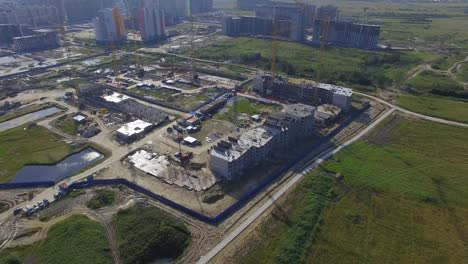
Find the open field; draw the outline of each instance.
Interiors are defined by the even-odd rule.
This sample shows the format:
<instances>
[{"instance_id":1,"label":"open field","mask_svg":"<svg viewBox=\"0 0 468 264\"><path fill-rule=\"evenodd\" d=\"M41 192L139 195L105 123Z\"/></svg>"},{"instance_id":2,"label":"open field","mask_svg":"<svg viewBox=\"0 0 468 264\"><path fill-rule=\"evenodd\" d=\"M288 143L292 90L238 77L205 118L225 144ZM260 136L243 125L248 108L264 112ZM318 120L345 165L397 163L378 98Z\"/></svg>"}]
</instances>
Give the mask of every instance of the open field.
<instances>
[{"instance_id":1,"label":"open field","mask_svg":"<svg viewBox=\"0 0 468 264\"><path fill-rule=\"evenodd\" d=\"M451 78L449 76L436 73L429 71L425 71L406 81L405 84L416 89L418 92L429 93L434 90L447 91L453 91L462 90L464 86L462 86Z\"/></svg>"},{"instance_id":2,"label":"open field","mask_svg":"<svg viewBox=\"0 0 468 264\"><path fill-rule=\"evenodd\" d=\"M104 229L99 223L91 220L84 216L73 216L53 226L49 231L46 239L29 247L11 249L1 253L0 263L34 263L60 264L65 263L92 263L101 264L112 263L112 259L110 255L110 251Z\"/></svg>"},{"instance_id":3,"label":"open field","mask_svg":"<svg viewBox=\"0 0 468 264\"><path fill-rule=\"evenodd\" d=\"M401 95L398 99L399 102L398 105L406 109L423 114L432 116L451 120L461 122L468 123L468 101L460 100L452 100L440 97L430 96L421 96Z\"/></svg>"},{"instance_id":4,"label":"open field","mask_svg":"<svg viewBox=\"0 0 468 264\"><path fill-rule=\"evenodd\" d=\"M115 191L108 189L102 189L96 191L96 195L86 204L87 207L94 210L98 209L112 205L115 201L117 194Z\"/></svg>"},{"instance_id":5,"label":"open field","mask_svg":"<svg viewBox=\"0 0 468 264\"><path fill-rule=\"evenodd\" d=\"M458 70L457 75L457 79L460 81L464 82L468 82L468 63L464 63Z\"/></svg>"},{"instance_id":6,"label":"open field","mask_svg":"<svg viewBox=\"0 0 468 264\"><path fill-rule=\"evenodd\" d=\"M345 180L336 190L340 198L325 211L321 228L307 260L320 263L341 262L356 262L379 263L387 262L408 263L461 263L466 257L466 248L468 244L467 222L468 210L468 193L465 187L468 182L468 168L467 164L468 136L466 129L413 120L401 120L397 118L389 121L365 141L361 141L340 153L325 165L325 169L333 173L341 173Z\"/></svg>"},{"instance_id":7,"label":"open field","mask_svg":"<svg viewBox=\"0 0 468 264\"><path fill-rule=\"evenodd\" d=\"M34 126L29 128L27 125L5 131L0 133L0 183L9 182L22 167L29 164L49 164L57 162L61 160L70 154L81 149L65 143L61 137L40 126Z\"/></svg>"},{"instance_id":8,"label":"open field","mask_svg":"<svg viewBox=\"0 0 468 264\"><path fill-rule=\"evenodd\" d=\"M319 73L319 65L321 81L326 82L335 82L362 87L390 85L400 81L409 69L420 63L436 60L438 56L420 52L391 52L387 51L373 52L354 49L330 47L321 55L319 48L288 42L280 42L280 47L278 53L278 69L286 74L301 77L316 78ZM197 55L202 58L216 60L232 60L236 62L253 66L263 69L269 69L271 53L271 41L251 38L232 38L198 50Z\"/></svg>"},{"instance_id":9,"label":"open field","mask_svg":"<svg viewBox=\"0 0 468 264\"><path fill-rule=\"evenodd\" d=\"M287 199L284 204L278 204L274 210L270 219L265 222L257 237L247 243L245 248L250 248L242 259L237 263L299 263L305 254L310 238L316 233L317 227L320 223L320 213L327 205L331 194L330 190L333 185L333 180L325 176L309 175L304 180Z\"/></svg>"},{"instance_id":10,"label":"open field","mask_svg":"<svg viewBox=\"0 0 468 264\"><path fill-rule=\"evenodd\" d=\"M72 135L77 135L79 127L79 125L73 120L73 116L71 115L66 115L56 120L55 125L59 130L67 134Z\"/></svg>"},{"instance_id":11,"label":"open field","mask_svg":"<svg viewBox=\"0 0 468 264\"><path fill-rule=\"evenodd\" d=\"M172 216L156 208L148 208L135 207L118 212L112 220L116 227L120 256L123 263L148 263L160 259L168 258L175 259L182 254L185 249L189 244L191 235L184 223Z\"/></svg>"},{"instance_id":12,"label":"open field","mask_svg":"<svg viewBox=\"0 0 468 264\"><path fill-rule=\"evenodd\" d=\"M285 263L462 263L466 256L466 248L468 244L468 190L464 187L468 182L468 154L468 130L429 122L408 119L398 116L388 119L366 138L345 149L305 178L285 200L278 203L270 216L248 236L241 249L232 253L230 260L242 263ZM331 178L339 175L344 179L335 181ZM295 232L300 225L309 227Z\"/></svg>"}]
</instances>

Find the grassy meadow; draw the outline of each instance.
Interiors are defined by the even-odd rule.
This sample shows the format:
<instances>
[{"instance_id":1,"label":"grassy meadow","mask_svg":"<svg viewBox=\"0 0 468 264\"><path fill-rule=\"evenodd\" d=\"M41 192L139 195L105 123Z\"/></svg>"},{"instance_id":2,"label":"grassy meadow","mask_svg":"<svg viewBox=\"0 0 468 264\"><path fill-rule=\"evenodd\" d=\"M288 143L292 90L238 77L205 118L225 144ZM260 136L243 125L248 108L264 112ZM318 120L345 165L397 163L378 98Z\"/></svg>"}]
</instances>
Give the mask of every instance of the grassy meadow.
<instances>
[{"instance_id":1,"label":"grassy meadow","mask_svg":"<svg viewBox=\"0 0 468 264\"><path fill-rule=\"evenodd\" d=\"M245 263L462 263L466 256L466 246L468 242L468 191L465 187L468 183L468 129L409 119L397 115L388 119L368 136L340 152L306 177L285 201L279 202L270 217L253 231L243 248L233 253L230 260ZM341 181L334 178L341 174Z\"/></svg>"},{"instance_id":2,"label":"grassy meadow","mask_svg":"<svg viewBox=\"0 0 468 264\"><path fill-rule=\"evenodd\" d=\"M28 247L9 249L3 252L0 258L0 263L4 264L17 263L61 264L64 263L72 264L84 263L103 264L112 263L109 246L107 240L104 229L100 224L81 215L77 215L60 222L52 227L49 231L46 239Z\"/></svg>"},{"instance_id":3,"label":"grassy meadow","mask_svg":"<svg viewBox=\"0 0 468 264\"><path fill-rule=\"evenodd\" d=\"M95 196L86 204L88 208L95 210L104 207L111 206L115 201L117 194L115 191L107 189L103 189L101 190L97 190Z\"/></svg>"},{"instance_id":4,"label":"grassy meadow","mask_svg":"<svg viewBox=\"0 0 468 264\"><path fill-rule=\"evenodd\" d=\"M406 81L405 84L416 89L419 92L426 93L430 92L434 90L451 91L463 90L463 86L448 76L436 73L429 71L425 71Z\"/></svg>"},{"instance_id":5,"label":"grassy meadow","mask_svg":"<svg viewBox=\"0 0 468 264\"><path fill-rule=\"evenodd\" d=\"M171 215L162 211L157 208L148 208L135 207L120 211L113 217L113 223L116 227L120 255L122 263L136 264L153 262L158 259L163 259L168 258L175 259L182 254L185 249L189 244L191 235L184 223Z\"/></svg>"},{"instance_id":6,"label":"grassy meadow","mask_svg":"<svg viewBox=\"0 0 468 264\"><path fill-rule=\"evenodd\" d=\"M63 159L72 153L80 149L64 142L61 137L40 126L34 126L30 128L27 125L0 132L0 183L9 182L22 167L29 164L49 164L57 162Z\"/></svg>"},{"instance_id":7,"label":"grassy meadow","mask_svg":"<svg viewBox=\"0 0 468 264\"><path fill-rule=\"evenodd\" d=\"M278 54L278 70L289 75L315 79L319 78L324 82L340 83L357 87L380 86L391 85L401 81L406 72L418 64L438 60L438 56L420 52L396 51L364 51L356 49L331 47L327 48L325 52L321 53L319 48L291 42L281 42ZM228 39L201 49L196 53L199 58L223 61L229 60L263 69L270 69L271 41L267 40L241 37Z\"/></svg>"},{"instance_id":8,"label":"grassy meadow","mask_svg":"<svg viewBox=\"0 0 468 264\"><path fill-rule=\"evenodd\" d=\"M468 100L454 100L442 97L432 96L421 96L405 95L401 95L398 99L398 105L408 110L431 116L437 117L450 120L466 123L468 123Z\"/></svg>"}]
</instances>

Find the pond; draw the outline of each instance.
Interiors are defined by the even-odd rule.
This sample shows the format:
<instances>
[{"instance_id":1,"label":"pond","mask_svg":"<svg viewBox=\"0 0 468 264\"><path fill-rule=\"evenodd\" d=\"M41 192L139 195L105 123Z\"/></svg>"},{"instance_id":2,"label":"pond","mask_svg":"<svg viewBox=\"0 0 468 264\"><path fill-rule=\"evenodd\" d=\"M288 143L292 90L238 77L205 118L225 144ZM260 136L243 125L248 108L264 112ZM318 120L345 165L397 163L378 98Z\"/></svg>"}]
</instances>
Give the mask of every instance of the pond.
<instances>
[{"instance_id":1,"label":"pond","mask_svg":"<svg viewBox=\"0 0 468 264\"><path fill-rule=\"evenodd\" d=\"M42 110L27 114L7 121L0 123L0 132L23 125L36 120L49 116L62 111L62 110L56 107L51 107Z\"/></svg>"},{"instance_id":2,"label":"pond","mask_svg":"<svg viewBox=\"0 0 468 264\"><path fill-rule=\"evenodd\" d=\"M11 182L13 183L26 182L31 182L52 181L57 182L74 175L91 165L104 158L104 155L91 148L87 148L78 153L73 154L56 164L52 165L29 165L22 168Z\"/></svg>"}]
</instances>

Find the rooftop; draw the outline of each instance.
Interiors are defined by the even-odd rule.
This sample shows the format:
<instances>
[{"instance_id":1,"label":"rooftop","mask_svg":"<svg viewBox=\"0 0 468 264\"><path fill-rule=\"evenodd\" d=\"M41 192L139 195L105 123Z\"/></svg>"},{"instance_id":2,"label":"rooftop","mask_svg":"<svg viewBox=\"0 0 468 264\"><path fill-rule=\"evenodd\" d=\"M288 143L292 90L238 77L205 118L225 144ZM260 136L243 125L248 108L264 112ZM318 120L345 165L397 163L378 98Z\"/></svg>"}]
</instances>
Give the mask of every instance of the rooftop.
<instances>
[{"instance_id":1,"label":"rooftop","mask_svg":"<svg viewBox=\"0 0 468 264\"><path fill-rule=\"evenodd\" d=\"M128 136L131 136L136 135L142 133L146 129L151 126L152 126L152 124L141 120L137 120L126 124L117 130L118 133Z\"/></svg>"},{"instance_id":2,"label":"rooftop","mask_svg":"<svg viewBox=\"0 0 468 264\"><path fill-rule=\"evenodd\" d=\"M86 119L86 117L82 115L75 115L77 116L73 117L73 120L80 122Z\"/></svg>"},{"instance_id":3,"label":"rooftop","mask_svg":"<svg viewBox=\"0 0 468 264\"><path fill-rule=\"evenodd\" d=\"M324 89L331 90L336 94L342 95L345 96L352 96L353 92L353 90L349 88L333 85L334 84L316 83L317 87Z\"/></svg>"},{"instance_id":4,"label":"rooftop","mask_svg":"<svg viewBox=\"0 0 468 264\"><path fill-rule=\"evenodd\" d=\"M114 92L114 93L110 95L106 95L102 97L104 100L108 101L108 102L119 103L128 99L129 99L129 97L125 95L123 95L119 93Z\"/></svg>"},{"instance_id":5,"label":"rooftop","mask_svg":"<svg viewBox=\"0 0 468 264\"><path fill-rule=\"evenodd\" d=\"M220 144L211 151L211 155L225 160L231 162L238 159L253 147L259 148L264 146L280 131L264 127L259 127L248 131L242 134L236 142L230 140L228 144L224 144L221 147Z\"/></svg>"},{"instance_id":6,"label":"rooftop","mask_svg":"<svg viewBox=\"0 0 468 264\"><path fill-rule=\"evenodd\" d=\"M157 177L161 177L161 174L166 170L169 163L166 156L159 156L155 153L151 154L144 150L139 150L132 155L128 157L129 161L137 168L149 174Z\"/></svg>"}]
</instances>

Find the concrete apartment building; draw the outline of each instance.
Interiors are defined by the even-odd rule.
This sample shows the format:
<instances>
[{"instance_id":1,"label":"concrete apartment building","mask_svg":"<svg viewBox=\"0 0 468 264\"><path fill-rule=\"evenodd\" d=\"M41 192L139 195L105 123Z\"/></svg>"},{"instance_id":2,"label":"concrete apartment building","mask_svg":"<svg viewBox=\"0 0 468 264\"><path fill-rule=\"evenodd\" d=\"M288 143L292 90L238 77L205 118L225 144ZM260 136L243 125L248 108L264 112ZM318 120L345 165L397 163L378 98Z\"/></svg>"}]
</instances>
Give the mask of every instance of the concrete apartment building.
<instances>
[{"instance_id":1,"label":"concrete apartment building","mask_svg":"<svg viewBox=\"0 0 468 264\"><path fill-rule=\"evenodd\" d=\"M327 6L322 6L318 8L317 9L315 17L315 20L334 21L338 21L339 19L339 15L340 13L338 7L330 5L325 5Z\"/></svg>"},{"instance_id":2,"label":"concrete apartment building","mask_svg":"<svg viewBox=\"0 0 468 264\"><path fill-rule=\"evenodd\" d=\"M239 17L225 17L223 21L223 31L226 35L235 37L242 36L246 36L273 37L273 21L272 19L264 18L253 16L241 16ZM276 20L275 23L276 32L277 36L285 39L296 40L293 38L297 35L294 31L293 24L289 21L282 20L282 21Z\"/></svg>"},{"instance_id":3,"label":"concrete apartment building","mask_svg":"<svg viewBox=\"0 0 468 264\"><path fill-rule=\"evenodd\" d=\"M311 83L303 82L299 84L290 82L287 78L280 76L273 77L272 75L268 74L258 75L254 78L254 91L262 95L270 96L285 100L292 102L298 102L311 105L316 104L330 104L338 106L346 112L350 109L352 101L352 96L353 92L352 89L328 84L309 82Z\"/></svg>"},{"instance_id":4,"label":"concrete apartment building","mask_svg":"<svg viewBox=\"0 0 468 264\"><path fill-rule=\"evenodd\" d=\"M216 176L229 180L233 180L243 174L247 169L255 167L270 157L274 157L276 151L281 150L285 150L304 139L314 135L314 116L315 108L311 106L299 104L289 105L284 112L274 114L269 117L262 126L246 131L237 138L230 137L226 140L221 141L210 150L210 168Z\"/></svg>"},{"instance_id":5,"label":"concrete apartment building","mask_svg":"<svg viewBox=\"0 0 468 264\"><path fill-rule=\"evenodd\" d=\"M138 26L143 42L148 43L154 43L161 40L165 39L167 35L166 34L165 13L163 9L153 5L143 7L139 10L138 17Z\"/></svg>"},{"instance_id":6,"label":"concrete apartment building","mask_svg":"<svg viewBox=\"0 0 468 264\"><path fill-rule=\"evenodd\" d=\"M254 11L256 6L259 5L267 4L273 2L269 0L237 0L237 8L241 10Z\"/></svg>"},{"instance_id":7,"label":"concrete apartment building","mask_svg":"<svg viewBox=\"0 0 468 264\"><path fill-rule=\"evenodd\" d=\"M314 26L314 33L313 40L314 44L319 45L321 41L324 37L326 45L330 45L363 49L374 49L378 48L379 38L381 29L379 25L372 25L340 21L335 21L327 22L323 20L316 20ZM328 27L328 33L324 36L325 27Z\"/></svg>"},{"instance_id":8,"label":"concrete apartment building","mask_svg":"<svg viewBox=\"0 0 468 264\"><path fill-rule=\"evenodd\" d=\"M0 24L0 46L11 46L13 43L13 38L18 37L24 36L33 35L33 31L27 26L22 26L15 24Z\"/></svg>"},{"instance_id":9,"label":"concrete apartment building","mask_svg":"<svg viewBox=\"0 0 468 264\"><path fill-rule=\"evenodd\" d=\"M18 37L13 37L13 44L15 51L19 53L26 52L31 52L52 49L60 47L60 43L58 37L58 32L55 30L36 30L33 35Z\"/></svg>"},{"instance_id":10,"label":"concrete apartment building","mask_svg":"<svg viewBox=\"0 0 468 264\"><path fill-rule=\"evenodd\" d=\"M279 20L287 20L291 21L296 24L300 27L308 26L312 26L314 20L316 9L315 5L307 4L299 5L295 3L275 2L271 2L263 4L259 4L254 8L256 16L271 19L275 18Z\"/></svg>"},{"instance_id":11,"label":"concrete apartment building","mask_svg":"<svg viewBox=\"0 0 468 264\"><path fill-rule=\"evenodd\" d=\"M195 14L202 13L211 12L213 9L213 0L189 0L191 14Z\"/></svg>"},{"instance_id":12,"label":"concrete apartment building","mask_svg":"<svg viewBox=\"0 0 468 264\"><path fill-rule=\"evenodd\" d=\"M26 25L34 28L51 25L57 24L59 21L59 16L58 11L55 6L33 4L23 5L7 3L8 4L0 4L0 24L17 24Z\"/></svg>"},{"instance_id":13,"label":"concrete apartment building","mask_svg":"<svg viewBox=\"0 0 468 264\"><path fill-rule=\"evenodd\" d=\"M210 169L217 177L221 177L228 180L232 180L243 173L246 170L257 165L262 161L266 159L268 155L271 155L275 144L275 139L279 131L274 129L270 129L265 127L260 127L248 131L242 134L238 139L230 137L228 140L221 140L210 152Z\"/></svg>"},{"instance_id":14,"label":"concrete apartment building","mask_svg":"<svg viewBox=\"0 0 468 264\"><path fill-rule=\"evenodd\" d=\"M107 8L99 11L98 16L94 19L94 23L96 36L96 44L106 44L123 42L127 39L125 26L123 17L117 7L111 8Z\"/></svg>"}]
</instances>

